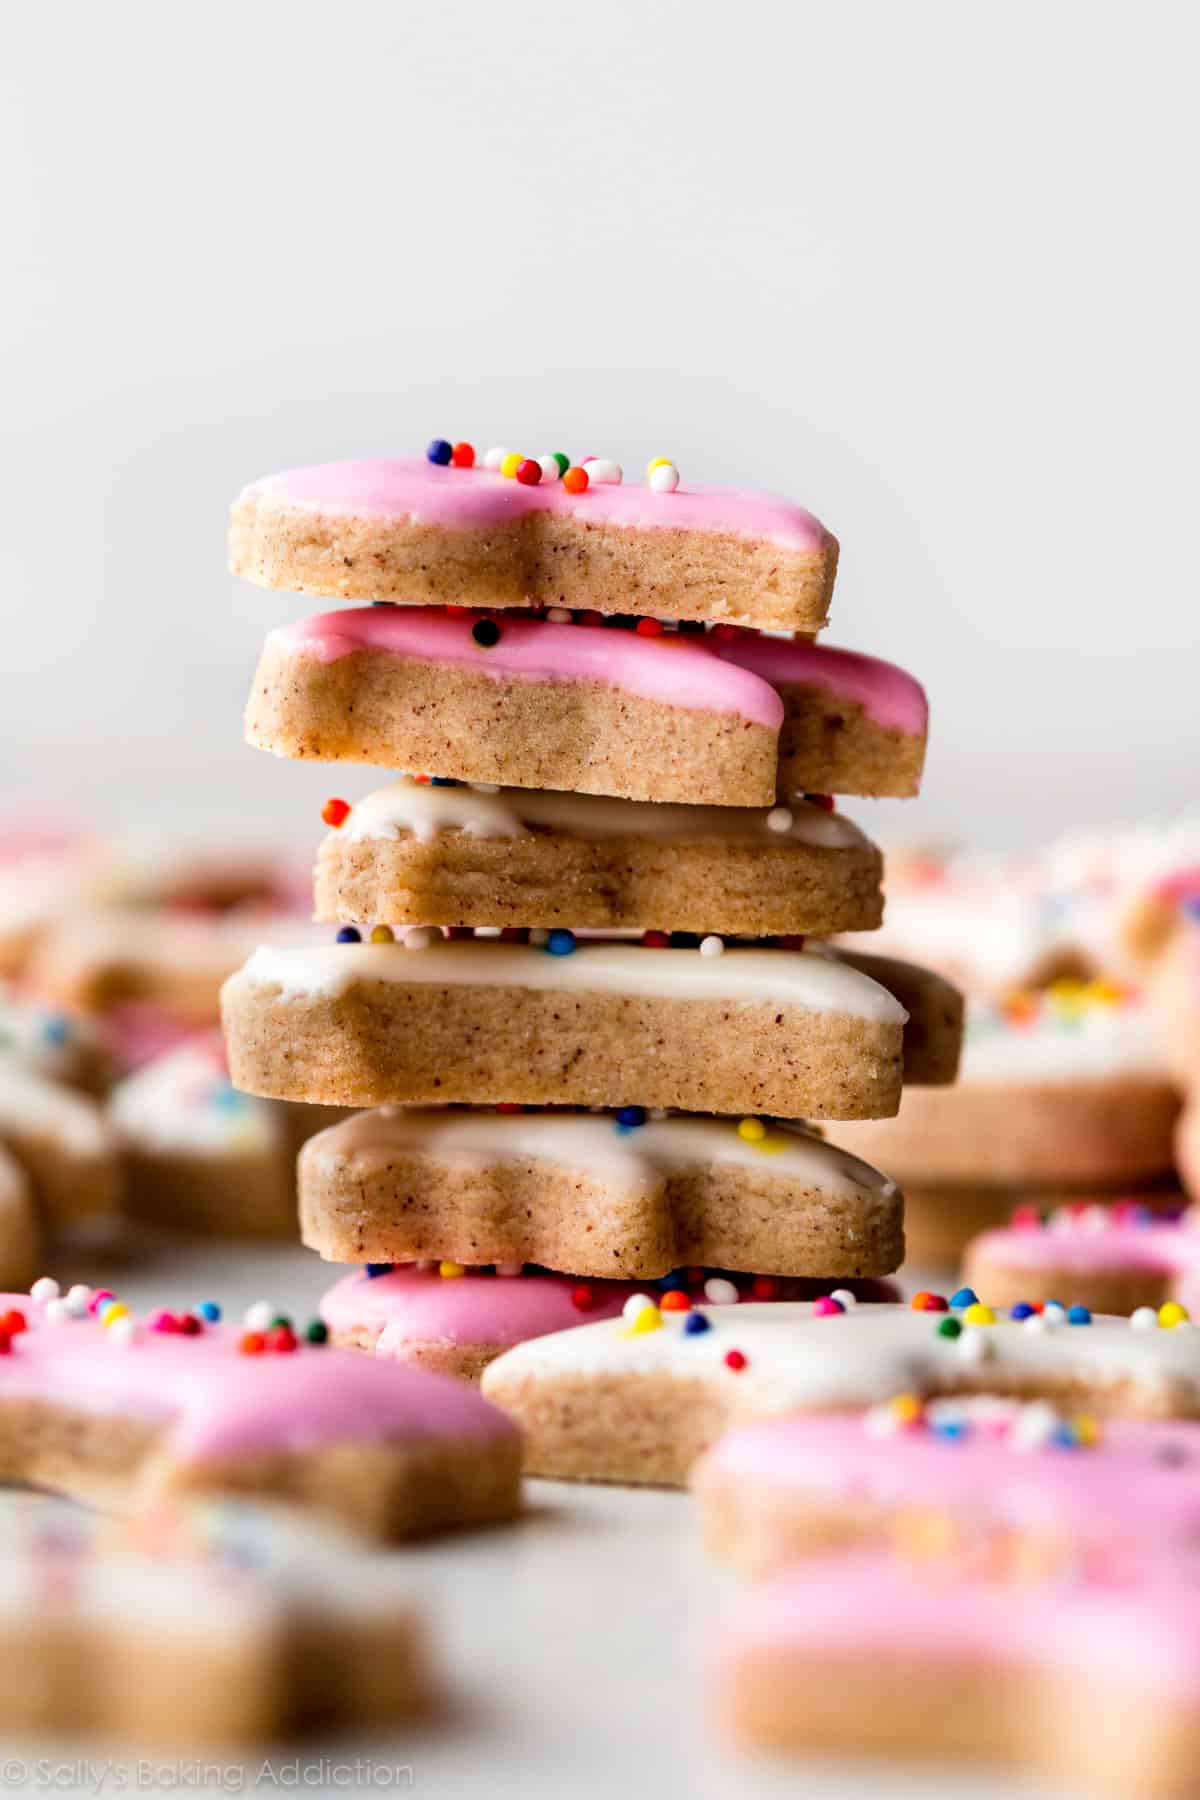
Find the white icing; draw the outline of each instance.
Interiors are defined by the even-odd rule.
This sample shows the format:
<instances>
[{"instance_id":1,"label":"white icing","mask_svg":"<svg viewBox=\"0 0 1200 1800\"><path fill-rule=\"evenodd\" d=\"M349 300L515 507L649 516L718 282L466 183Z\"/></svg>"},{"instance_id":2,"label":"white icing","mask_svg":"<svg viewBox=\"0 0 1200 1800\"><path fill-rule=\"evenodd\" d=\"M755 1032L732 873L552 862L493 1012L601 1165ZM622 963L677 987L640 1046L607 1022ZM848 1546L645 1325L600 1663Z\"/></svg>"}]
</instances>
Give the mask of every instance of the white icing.
<instances>
[{"instance_id":1,"label":"white icing","mask_svg":"<svg viewBox=\"0 0 1200 1800\"><path fill-rule=\"evenodd\" d=\"M229 986L231 993L247 987L277 987L285 1000L310 995L341 997L358 981L490 986L626 994L669 998L797 1005L813 1011L844 1013L882 1024L904 1025L908 1015L889 991L859 972L823 956L766 948L729 948L720 956L701 956L696 950L650 949L638 945L585 943L564 957L530 946L476 941L448 942L413 953L401 945L335 944L316 950L257 949Z\"/></svg>"},{"instance_id":2,"label":"white icing","mask_svg":"<svg viewBox=\"0 0 1200 1800\"><path fill-rule=\"evenodd\" d=\"M1120 1005L1088 1005L1070 1018L1039 1018L1029 1025L1010 1025L999 1021L983 1007L969 1005L960 1072L961 1083L980 1084L1019 1080L1072 1081L1084 1077L1115 1077L1124 1074L1153 1074L1162 1064L1145 1007L1128 1001Z\"/></svg>"},{"instance_id":3,"label":"white icing","mask_svg":"<svg viewBox=\"0 0 1200 1800\"><path fill-rule=\"evenodd\" d=\"M658 839L731 839L767 845L785 840L831 849L865 847L868 840L848 819L800 801L791 808L791 829L768 828L767 819L780 809L731 808L649 803L589 795L506 788L488 794L464 785L434 786L405 776L363 798L354 806L336 836L354 841L396 838L407 832L426 842L441 832L458 829L475 836L512 839L525 835L530 826L541 826L581 837L650 837Z\"/></svg>"},{"instance_id":4,"label":"white icing","mask_svg":"<svg viewBox=\"0 0 1200 1800\"><path fill-rule=\"evenodd\" d=\"M52 1082L11 1062L0 1062L0 1138L11 1132L15 1138L32 1133L54 1138L67 1149L84 1156L106 1156L113 1150L113 1134L99 1107L87 1097Z\"/></svg>"},{"instance_id":5,"label":"white icing","mask_svg":"<svg viewBox=\"0 0 1200 1800\"><path fill-rule=\"evenodd\" d=\"M135 1148L219 1156L238 1151L267 1151L285 1146L286 1137L278 1104L235 1092L210 1043L186 1043L149 1063L117 1086L109 1100L109 1117L124 1142Z\"/></svg>"},{"instance_id":6,"label":"white icing","mask_svg":"<svg viewBox=\"0 0 1200 1800\"><path fill-rule=\"evenodd\" d=\"M987 1369L1032 1378L1073 1374L1100 1382L1132 1380L1152 1399L1178 1381L1200 1402L1200 1331L1187 1327L1138 1332L1125 1319L1098 1317L1089 1325L1057 1325L1035 1332L999 1313L996 1326L967 1327L960 1339L941 1338L936 1327L946 1315L886 1304L861 1303L842 1316L814 1317L811 1302L777 1302L768 1304L743 1303L735 1309L701 1307L711 1326L707 1333L685 1334L685 1314L664 1313L658 1330L626 1338L619 1322L601 1321L525 1342L504 1354L489 1368L483 1385L486 1394L527 1376L672 1373L736 1381L750 1411L776 1412L795 1407L869 1406L907 1390L934 1391L952 1385L978 1344ZM748 1366L737 1372L725 1368L724 1357L732 1347L744 1352Z\"/></svg>"},{"instance_id":7,"label":"white icing","mask_svg":"<svg viewBox=\"0 0 1200 1800\"><path fill-rule=\"evenodd\" d=\"M388 1107L333 1128L324 1141L331 1146L340 1134L349 1148L357 1142L396 1150L407 1149L443 1159L483 1164L501 1158L537 1158L568 1167L604 1170L606 1175L640 1183L681 1166L725 1163L828 1192L869 1190L888 1198L895 1186L870 1165L818 1137L788 1124L769 1124L766 1150L740 1137L734 1122L682 1115L619 1130L614 1116L555 1112L517 1114Z\"/></svg>"}]
</instances>

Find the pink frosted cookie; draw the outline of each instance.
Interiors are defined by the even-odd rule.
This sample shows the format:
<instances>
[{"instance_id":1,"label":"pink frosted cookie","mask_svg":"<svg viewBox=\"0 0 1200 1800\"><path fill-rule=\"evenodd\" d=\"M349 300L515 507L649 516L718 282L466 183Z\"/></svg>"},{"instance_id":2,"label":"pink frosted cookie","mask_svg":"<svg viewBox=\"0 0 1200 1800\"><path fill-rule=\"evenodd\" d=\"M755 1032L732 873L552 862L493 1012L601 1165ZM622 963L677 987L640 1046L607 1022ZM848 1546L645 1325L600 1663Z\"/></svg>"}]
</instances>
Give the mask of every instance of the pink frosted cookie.
<instances>
[{"instance_id":1,"label":"pink frosted cookie","mask_svg":"<svg viewBox=\"0 0 1200 1800\"><path fill-rule=\"evenodd\" d=\"M133 1216L177 1229L233 1236L294 1235L296 1222L295 1155L306 1138L340 1118L338 1109L289 1105L240 1093L232 1087L219 1033L194 1037L144 1065L116 1086L108 1103L108 1118L119 1140L126 1179L126 1208Z\"/></svg>"},{"instance_id":2,"label":"pink frosted cookie","mask_svg":"<svg viewBox=\"0 0 1200 1800\"><path fill-rule=\"evenodd\" d=\"M696 1269L677 1274L660 1283L585 1280L540 1269L504 1268L492 1272L444 1262L440 1265L372 1266L344 1277L321 1300L321 1315L335 1344L371 1349L379 1356L478 1381L489 1361L516 1344L593 1320L616 1319L634 1294L646 1294L668 1307L667 1292L678 1291L681 1305L688 1292L710 1291L730 1304L742 1298L791 1299L817 1291L819 1284ZM852 1284L862 1297L883 1300L894 1296L888 1283L867 1281Z\"/></svg>"},{"instance_id":3,"label":"pink frosted cookie","mask_svg":"<svg viewBox=\"0 0 1200 1800\"><path fill-rule=\"evenodd\" d=\"M1011 1304L1018 1300L1077 1302L1096 1310L1126 1314L1175 1302L1200 1316L1200 1236L1193 1215L1158 1217L1146 1207L1128 1199L1111 1208L1082 1204L1058 1209L1043 1222L1032 1209L1019 1209L1008 1228L985 1232L967 1244L963 1277L990 1304Z\"/></svg>"},{"instance_id":4,"label":"pink frosted cookie","mask_svg":"<svg viewBox=\"0 0 1200 1800\"><path fill-rule=\"evenodd\" d=\"M1200 1748L1200 1613L1194 1550L1158 1550L1141 1536L1136 1495L1128 1495L1129 1543L1085 1557L1072 1576L1036 1579L1018 1548L994 1567L904 1557L877 1550L801 1563L751 1589L720 1624L712 1645L714 1703L737 1739L752 1747L887 1758L987 1759L1114 1800L1180 1800L1193 1793Z\"/></svg>"},{"instance_id":5,"label":"pink frosted cookie","mask_svg":"<svg viewBox=\"0 0 1200 1800\"><path fill-rule=\"evenodd\" d=\"M333 1262L408 1263L429 1257L474 1265L531 1263L588 1277L660 1279L680 1265L701 1265L840 1279L889 1274L903 1261L903 1200L893 1181L808 1131L751 1117L740 1121L683 1115L651 1119L640 1105L615 1112L386 1107L354 1115L310 1140L301 1154L298 1171L302 1241Z\"/></svg>"},{"instance_id":6,"label":"pink frosted cookie","mask_svg":"<svg viewBox=\"0 0 1200 1800\"><path fill-rule=\"evenodd\" d=\"M43 1278L28 1294L0 1295L0 1414L6 1423L0 1450L0 1478L28 1480L98 1505L124 1511L148 1507L163 1497L230 1489L305 1503L340 1516L378 1537L403 1537L449 1526L508 1518L518 1508L519 1439L507 1420L464 1384L418 1370L403 1370L325 1345L325 1327L311 1326L302 1340L267 1302L251 1308L243 1330L211 1320L209 1303L184 1316L160 1311L140 1321L108 1293L79 1287L60 1297L57 1283Z\"/></svg>"},{"instance_id":7,"label":"pink frosted cookie","mask_svg":"<svg viewBox=\"0 0 1200 1800\"><path fill-rule=\"evenodd\" d=\"M1069 1556L1081 1545L1144 1538L1181 1544L1200 1536L1200 1425L1192 1421L1070 1417L1047 1403L968 1395L922 1403L909 1393L866 1411L754 1421L727 1434L702 1458L692 1474L710 1553L750 1571L777 1567L803 1555L867 1541L882 1542L898 1531L918 1542L922 1533L969 1542L991 1532L1019 1538L1042 1557Z\"/></svg>"},{"instance_id":8,"label":"pink frosted cookie","mask_svg":"<svg viewBox=\"0 0 1200 1800\"><path fill-rule=\"evenodd\" d=\"M765 947L663 947L661 941L577 943L571 931L551 931L544 944L444 940L428 927L399 942L341 942L313 951L259 950L223 988L222 1009L232 1077L239 1090L275 1097L354 1105L519 1102L535 1105L659 1106L699 1112L764 1113L779 1117L881 1117L896 1109L901 1079L952 1081L958 1058L957 996L940 979L910 968L902 971L906 1005L886 985L825 955Z\"/></svg>"},{"instance_id":9,"label":"pink frosted cookie","mask_svg":"<svg viewBox=\"0 0 1200 1800\"><path fill-rule=\"evenodd\" d=\"M831 1300L668 1312L652 1308L632 1321L602 1322L526 1342L498 1358L485 1372L482 1391L511 1414L526 1432L526 1468L533 1473L572 1478L675 1485L684 1481L695 1458L735 1423L790 1413L822 1413L886 1402L902 1387L924 1397L963 1392L1065 1400L1094 1411L1131 1416L1200 1418L1200 1335L1189 1327L1138 1329L1127 1320L1025 1306L997 1313L963 1289L949 1301L925 1294L912 1309Z\"/></svg>"},{"instance_id":10,"label":"pink frosted cookie","mask_svg":"<svg viewBox=\"0 0 1200 1800\"><path fill-rule=\"evenodd\" d=\"M8 1731L78 1731L173 1747L240 1745L354 1724L379 1727L424 1708L431 1690L422 1638L405 1580L355 1539L284 1512L229 1498L167 1501L135 1519L113 1519L52 1498L10 1492L0 1496L0 1636L10 1673L0 1696L0 1721Z\"/></svg>"},{"instance_id":11,"label":"pink frosted cookie","mask_svg":"<svg viewBox=\"0 0 1200 1800\"><path fill-rule=\"evenodd\" d=\"M895 666L846 652L749 636L726 642L677 633L648 636L627 629L443 609L376 606L326 614L275 630L266 640L246 710L246 738L257 746L292 758L369 763L470 781L716 806L768 807L779 792L913 793L919 783L928 710L920 685Z\"/></svg>"},{"instance_id":12,"label":"pink frosted cookie","mask_svg":"<svg viewBox=\"0 0 1200 1800\"><path fill-rule=\"evenodd\" d=\"M566 457L513 458L502 474L503 450L491 451L476 467L472 446L458 445L459 464L451 462L451 445L437 441L438 458L352 461L286 471L253 483L234 502L229 559L234 572L262 585L342 599L475 604L482 595L495 608L570 605L616 614L643 612L660 619L721 620L760 627L814 632L824 625L837 562L837 542L812 514L788 501L753 491L687 484L671 465L626 483L617 464L593 457L568 472Z\"/></svg>"}]
</instances>

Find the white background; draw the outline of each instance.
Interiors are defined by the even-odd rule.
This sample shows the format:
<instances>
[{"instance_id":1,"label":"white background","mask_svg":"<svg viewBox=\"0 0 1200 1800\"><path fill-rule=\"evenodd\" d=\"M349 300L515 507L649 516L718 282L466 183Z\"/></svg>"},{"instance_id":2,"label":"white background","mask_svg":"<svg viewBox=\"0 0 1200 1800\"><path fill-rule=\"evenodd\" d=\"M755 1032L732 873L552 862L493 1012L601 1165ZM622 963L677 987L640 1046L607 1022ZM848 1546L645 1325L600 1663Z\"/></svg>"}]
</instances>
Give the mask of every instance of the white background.
<instances>
[{"instance_id":1,"label":"white background","mask_svg":"<svg viewBox=\"0 0 1200 1800\"><path fill-rule=\"evenodd\" d=\"M219 0L194 8L116 2L14 9L6 18L0 156L4 193L1 606L7 624L0 745L4 808L44 804L123 826L312 836L326 792L363 792L363 776L280 766L240 745L239 712L263 631L311 605L237 584L222 571L226 504L242 481L286 464L360 453L418 453L432 434L617 455L637 475L650 454L671 453L689 477L768 486L804 500L844 542L831 639L903 660L929 684L935 729L924 801L874 825L1019 843L1060 826L1176 810L1191 797L1200 733L1197 716L1195 53L1185 7L1154 4L690 4L669 0L486 0L464 4Z\"/></svg>"}]
</instances>

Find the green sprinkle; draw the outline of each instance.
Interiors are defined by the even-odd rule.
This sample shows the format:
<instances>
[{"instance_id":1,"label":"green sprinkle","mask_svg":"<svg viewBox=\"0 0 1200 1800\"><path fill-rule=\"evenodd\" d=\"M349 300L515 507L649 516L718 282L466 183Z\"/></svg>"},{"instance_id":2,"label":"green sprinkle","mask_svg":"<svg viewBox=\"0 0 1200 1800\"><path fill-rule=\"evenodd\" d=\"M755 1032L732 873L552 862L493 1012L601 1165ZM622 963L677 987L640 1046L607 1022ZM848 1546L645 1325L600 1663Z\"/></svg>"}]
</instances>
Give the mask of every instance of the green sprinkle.
<instances>
[{"instance_id":1,"label":"green sprinkle","mask_svg":"<svg viewBox=\"0 0 1200 1800\"><path fill-rule=\"evenodd\" d=\"M957 1338L961 1333L963 1328L961 1322L953 1317L946 1317L937 1325L937 1334L941 1337L952 1340Z\"/></svg>"}]
</instances>

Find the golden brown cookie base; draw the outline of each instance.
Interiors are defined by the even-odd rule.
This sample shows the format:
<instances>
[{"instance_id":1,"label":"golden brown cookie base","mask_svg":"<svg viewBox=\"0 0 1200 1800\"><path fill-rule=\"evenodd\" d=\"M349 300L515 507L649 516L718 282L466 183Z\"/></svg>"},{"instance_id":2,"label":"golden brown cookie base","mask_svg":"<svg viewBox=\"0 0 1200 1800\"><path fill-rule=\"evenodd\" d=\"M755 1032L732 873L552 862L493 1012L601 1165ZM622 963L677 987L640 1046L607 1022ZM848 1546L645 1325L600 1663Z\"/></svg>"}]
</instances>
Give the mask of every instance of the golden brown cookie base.
<instances>
[{"instance_id":1,"label":"golden brown cookie base","mask_svg":"<svg viewBox=\"0 0 1200 1800\"><path fill-rule=\"evenodd\" d=\"M0 1145L0 1288L9 1292L24 1292L36 1277L41 1248L41 1231L28 1178L18 1163Z\"/></svg>"},{"instance_id":2,"label":"golden brown cookie base","mask_svg":"<svg viewBox=\"0 0 1200 1800\"><path fill-rule=\"evenodd\" d=\"M491 838L454 828L425 841L411 833L396 839L347 840L334 831L321 844L315 875L316 918L350 924L547 926L564 925L573 929L646 928L750 936L815 934L874 929L882 920L882 859L876 847L866 843L836 849L782 840L755 845L736 841L571 836L559 831L529 831L520 838Z\"/></svg>"},{"instance_id":3,"label":"golden brown cookie base","mask_svg":"<svg viewBox=\"0 0 1200 1800\"><path fill-rule=\"evenodd\" d=\"M500 679L479 671L371 650L357 650L330 662L281 649L268 639L256 672L245 715L246 741L283 757L326 761L346 761L433 773L462 780L610 795L640 800L760 807L773 804L776 788L776 732L737 715L666 705L600 682Z\"/></svg>"},{"instance_id":4,"label":"golden brown cookie base","mask_svg":"<svg viewBox=\"0 0 1200 1800\"><path fill-rule=\"evenodd\" d=\"M917 1655L846 1654L833 1642L816 1651L777 1646L728 1658L723 1669L723 1701L729 1726L740 1743L766 1750L932 1760L981 1759L1120 1800L1181 1800L1194 1791L1194 1772L1200 1749L1200 1716L1193 1708L1136 1690L987 1660L965 1665L950 1655L938 1661Z\"/></svg>"},{"instance_id":5,"label":"golden brown cookie base","mask_svg":"<svg viewBox=\"0 0 1200 1800\"><path fill-rule=\"evenodd\" d=\"M478 1440L318 1445L308 1451L175 1463L160 1446L161 1426L115 1412L96 1413L14 1396L0 1405L0 1479L32 1482L92 1505L120 1512L140 1510L163 1496L227 1492L290 1501L333 1516L372 1537L389 1540L421 1536L439 1530L512 1518L519 1508L519 1444L506 1435L481 1445Z\"/></svg>"},{"instance_id":6,"label":"golden brown cookie base","mask_svg":"<svg viewBox=\"0 0 1200 1800\"><path fill-rule=\"evenodd\" d=\"M485 1369L507 1346L483 1344L467 1344L414 1339L398 1343L389 1351L389 1359L420 1368L432 1373L449 1375L479 1386ZM358 1327L332 1332L330 1341L337 1347L361 1349L373 1354L380 1330Z\"/></svg>"},{"instance_id":7,"label":"golden brown cookie base","mask_svg":"<svg viewBox=\"0 0 1200 1800\"><path fill-rule=\"evenodd\" d=\"M838 544L828 533L819 549L792 550L738 535L664 529L638 530L545 513L531 514L497 530L452 529L408 520L327 514L251 494L234 504L229 544L230 570L262 586L340 599L496 608L556 606L667 619L736 623L757 628L816 633L824 624L836 572Z\"/></svg>"},{"instance_id":8,"label":"golden brown cookie base","mask_svg":"<svg viewBox=\"0 0 1200 1800\"><path fill-rule=\"evenodd\" d=\"M437 1256L470 1266L528 1262L586 1277L649 1279L689 1265L835 1279L890 1274L904 1258L903 1201L897 1192L883 1199L876 1188L834 1194L775 1176L768 1157L757 1171L729 1164L684 1168L637 1180L606 1181L602 1171L567 1167L546 1159L440 1157L378 1145L354 1146L353 1121L310 1140L298 1162L302 1241L332 1262L409 1262Z\"/></svg>"},{"instance_id":9,"label":"golden brown cookie base","mask_svg":"<svg viewBox=\"0 0 1200 1800\"><path fill-rule=\"evenodd\" d=\"M837 959L878 983L892 993L909 1015L904 1027L903 1080L906 1086L943 1087L954 1082L958 1075L964 1020L964 995L946 977L919 965L888 957L837 949ZM887 1172L895 1176L895 1170L888 1163Z\"/></svg>"},{"instance_id":10,"label":"golden brown cookie base","mask_svg":"<svg viewBox=\"0 0 1200 1800\"><path fill-rule=\"evenodd\" d=\"M887 1115L899 1102L902 1028L840 1013L813 1011L783 1002L751 1003L505 987L360 980L343 996L304 994L285 1000L277 987L251 985L240 976L223 991L223 1018L232 1082L247 1093L348 1105L513 1102L538 1105L661 1106L690 1111L840 1119Z\"/></svg>"},{"instance_id":11,"label":"golden brown cookie base","mask_svg":"<svg viewBox=\"0 0 1200 1800\"><path fill-rule=\"evenodd\" d=\"M62 1098L83 1113L85 1109L95 1115L78 1135L39 1120L27 1120L17 1116L0 1119L0 1135L7 1150L28 1176L40 1217L53 1226L70 1225L79 1220L114 1216L120 1211L123 1192L123 1175L117 1141L86 1097L63 1091Z\"/></svg>"},{"instance_id":12,"label":"golden brown cookie base","mask_svg":"<svg viewBox=\"0 0 1200 1800\"><path fill-rule=\"evenodd\" d=\"M942 1092L908 1091L896 1118L835 1134L839 1143L890 1172L907 1187L1025 1185L1038 1187L1139 1185L1171 1169L1172 1134L1180 1103L1173 1089L1156 1076L1128 1076L1064 1081L965 1081ZM854 965L872 972L859 958Z\"/></svg>"},{"instance_id":13,"label":"golden brown cookie base","mask_svg":"<svg viewBox=\"0 0 1200 1800\"><path fill-rule=\"evenodd\" d=\"M779 682L776 686L786 709L779 737L778 792L783 799L805 792L880 797L911 797L919 794L926 749L926 736L914 737L873 721L858 701L840 698L826 689Z\"/></svg>"}]
</instances>

